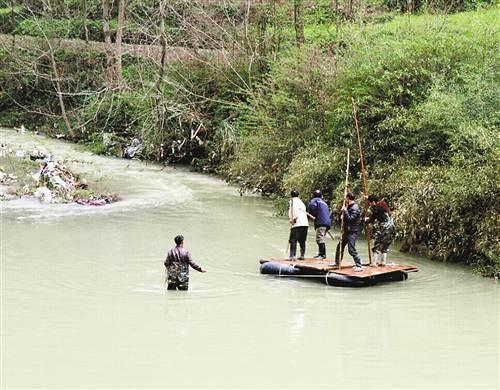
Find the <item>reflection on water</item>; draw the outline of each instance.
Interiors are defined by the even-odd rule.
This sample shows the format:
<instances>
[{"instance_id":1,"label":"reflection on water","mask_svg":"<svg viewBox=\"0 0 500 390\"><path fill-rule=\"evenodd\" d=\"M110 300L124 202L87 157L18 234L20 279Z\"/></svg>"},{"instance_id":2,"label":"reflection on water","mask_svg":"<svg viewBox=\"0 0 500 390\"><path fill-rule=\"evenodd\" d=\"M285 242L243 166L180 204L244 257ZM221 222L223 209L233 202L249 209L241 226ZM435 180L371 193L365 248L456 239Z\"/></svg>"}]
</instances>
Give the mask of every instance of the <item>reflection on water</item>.
<instances>
[{"instance_id":1,"label":"reflection on water","mask_svg":"<svg viewBox=\"0 0 500 390\"><path fill-rule=\"evenodd\" d=\"M496 282L473 275L464 267L438 263L394 252L399 261L417 265L421 272L411 274L407 281L359 289L329 287L311 280L270 277L258 274L258 258L265 256L281 256L286 246L288 228L285 220L273 216L270 202L254 197L241 197L235 189L214 178L140 162L98 157L76 150L73 145L2 130L2 139L12 143L35 144L51 149L59 158L69 157L79 162L73 168L87 173L122 196L124 201L100 208L71 205L47 205L25 200L2 203L1 273L2 297L2 388L53 387L143 388L188 387L217 388L229 387L376 388L498 388L499 353L499 288ZM183 233L195 259L210 271L205 274L191 272L190 292L167 292L164 288L163 258L177 233ZM316 251L312 230L308 240L308 253ZM360 241L359 248L366 258L366 244ZM328 251L333 253L334 243L328 242Z\"/></svg>"}]
</instances>

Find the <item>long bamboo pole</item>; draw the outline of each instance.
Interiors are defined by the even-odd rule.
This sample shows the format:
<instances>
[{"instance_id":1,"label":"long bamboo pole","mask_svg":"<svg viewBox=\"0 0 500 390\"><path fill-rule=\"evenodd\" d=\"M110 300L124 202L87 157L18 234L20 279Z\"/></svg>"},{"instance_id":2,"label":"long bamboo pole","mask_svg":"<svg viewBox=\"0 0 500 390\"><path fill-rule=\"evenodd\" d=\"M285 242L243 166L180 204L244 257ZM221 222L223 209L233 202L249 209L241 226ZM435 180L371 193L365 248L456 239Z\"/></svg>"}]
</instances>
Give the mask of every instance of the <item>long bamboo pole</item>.
<instances>
[{"instance_id":1,"label":"long bamboo pole","mask_svg":"<svg viewBox=\"0 0 500 390\"><path fill-rule=\"evenodd\" d=\"M290 210L291 214L291 219L290 222L292 225L290 228L290 233L291 235L291 230L293 226L293 223L291 221L293 221L294 217L293 210L293 197L292 197L289 203ZM290 257L286 255L288 255L288 251L290 247L290 235L289 237L285 251L285 256Z\"/></svg>"},{"instance_id":2,"label":"long bamboo pole","mask_svg":"<svg viewBox=\"0 0 500 390\"><path fill-rule=\"evenodd\" d=\"M363 189L365 198L364 217L366 218L368 210L368 201L366 173L364 157L359 128L358 124L356 108L354 99L352 96L352 106L355 124L357 135L361 165L362 174L363 182ZM369 226L367 226L367 235L368 255L370 264L372 263L371 244L370 245L371 237L371 230Z\"/></svg>"},{"instance_id":3,"label":"long bamboo pole","mask_svg":"<svg viewBox=\"0 0 500 390\"><path fill-rule=\"evenodd\" d=\"M344 195L343 200L343 204L341 218L340 236L339 249L339 261L338 268L341 269L341 266L343 258L344 250L343 250L344 228L344 210L343 210L346 205L346 201L348 184L349 169L350 161L350 149L348 149L347 152L346 173L345 178Z\"/></svg>"}]
</instances>

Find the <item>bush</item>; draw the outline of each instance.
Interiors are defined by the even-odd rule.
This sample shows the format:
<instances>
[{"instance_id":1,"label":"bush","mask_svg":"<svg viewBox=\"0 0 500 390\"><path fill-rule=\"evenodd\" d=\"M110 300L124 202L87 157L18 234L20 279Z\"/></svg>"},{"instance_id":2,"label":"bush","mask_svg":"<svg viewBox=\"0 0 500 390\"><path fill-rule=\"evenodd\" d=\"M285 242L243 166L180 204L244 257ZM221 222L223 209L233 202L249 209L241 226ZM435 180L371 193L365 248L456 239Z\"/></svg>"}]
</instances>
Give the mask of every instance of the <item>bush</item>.
<instances>
[{"instance_id":1,"label":"bush","mask_svg":"<svg viewBox=\"0 0 500 390\"><path fill-rule=\"evenodd\" d=\"M292 49L288 57L283 57L270 72L268 78L250 94L248 105L240 107L240 119L237 125L237 132L243 137L237 153L238 158L231 167L231 175L245 177L245 188L258 188L266 192L279 192L282 178L294 157L304 145L323 138L327 128L325 112L328 108L324 93L324 86L332 82L334 75L334 69L330 59L321 55L317 49L301 52Z\"/></svg>"},{"instance_id":2,"label":"bush","mask_svg":"<svg viewBox=\"0 0 500 390\"><path fill-rule=\"evenodd\" d=\"M404 241L403 248L407 250L419 250L432 258L443 261L458 261L470 264L489 264L488 276L500 272L500 244L498 238L499 228L491 222L500 216L499 196L493 166L477 165L474 160L462 165L423 167L404 164L383 181L372 181L371 190L387 197L394 204L394 216L399 236ZM498 164L498 156L493 163Z\"/></svg>"},{"instance_id":3,"label":"bush","mask_svg":"<svg viewBox=\"0 0 500 390\"><path fill-rule=\"evenodd\" d=\"M22 7L20 6L11 7L7 6L1 8L2 5L0 3L0 33L4 34L8 34L13 32L20 20L20 14L22 11Z\"/></svg>"},{"instance_id":4,"label":"bush","mask_svg":"<svg viewBox=\"0 0 500 390\"><path fill-rule=\"evenodd\" d=\"M338 148L331 148L323 144L314 144L303 147L292 160L282 180L282 193L286 194L292 189L297 189L306 197L318 188L322 190L324 196L331 199L336 197L339 193L329 193L324 189L332 190L332 186L336 183L342 184L344 179L346 160L346 155L345 150Z\"/></svg>"},{"instance_id":5,"label":"bush","mask_svg":"<svg viewBox=\"0 0 500 390\"><path fill-rule=\"evenodd\" d=\"M29 17L20 21L12 33L16 34L42 38L55 36L59 38L72 39L85 39L84 19L78 16L71 18L56 19L45 17ZM90 41L104 41L103 28L103 21L99 19L97 20L87 20L86 25ZM110 30L112 35L116 34L117 26L117 20L113 18L110 22Z\"/></svg>"},{"instance_id":6,"label":"bush","mask_svg":"<svg viewBox=\"0 0 500 390\"><path fill-rule=\"evenodd\" d=\"M265 81L254 89L247 106L242 107L239 125L240 145L230 173L241 176L244 186L283 194L293 186L307 192L317 187L341 197L344 157L347 146L357 155L357 142L354 130L351 97L357 100L359 122L364 142L370 190L385 196L397 204L396 214L401 236L409 246L422 247L436 259L474 264L490 276L499 270L498 230L492 223L499 212L495 170L498 161L499 91L497 35L494 32L496 10L452 15L444 21L438 16L397 18L383 26L354 27L338 39L345 43L339 46L337 62L323 69L326 59L313 50L304 50L299 54L291 52L274 65ZM361 188L359 159L352 158L350 188L358 192Z\"/></svg>"}]
</instances>

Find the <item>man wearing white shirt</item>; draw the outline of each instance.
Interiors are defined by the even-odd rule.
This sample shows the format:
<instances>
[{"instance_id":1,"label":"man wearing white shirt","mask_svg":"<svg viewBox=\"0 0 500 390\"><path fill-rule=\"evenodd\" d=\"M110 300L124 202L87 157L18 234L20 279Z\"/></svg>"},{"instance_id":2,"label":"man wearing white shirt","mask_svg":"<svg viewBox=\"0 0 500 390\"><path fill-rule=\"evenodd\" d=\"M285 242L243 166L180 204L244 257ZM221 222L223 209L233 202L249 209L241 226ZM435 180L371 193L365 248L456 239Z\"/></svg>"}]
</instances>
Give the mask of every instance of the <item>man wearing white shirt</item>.
<instances>
[{"instance_id":1,"label":"man wearing white shirt","mask_svg":"<svg viewBox=\"0 0 500 390\"><path fill-rule=\"evenodd\" d=\"M300 255L298 260L304 260L306 247L306 243L308 228L308 221L305 204L303 202L299 197L299 192L294 189L291 193L291 198L289 202L289 220L291 225L289 241L290 245L290 254L288 260L294 260L296 256L297 242L300 244Z\"/></svg>"}]
</instances>

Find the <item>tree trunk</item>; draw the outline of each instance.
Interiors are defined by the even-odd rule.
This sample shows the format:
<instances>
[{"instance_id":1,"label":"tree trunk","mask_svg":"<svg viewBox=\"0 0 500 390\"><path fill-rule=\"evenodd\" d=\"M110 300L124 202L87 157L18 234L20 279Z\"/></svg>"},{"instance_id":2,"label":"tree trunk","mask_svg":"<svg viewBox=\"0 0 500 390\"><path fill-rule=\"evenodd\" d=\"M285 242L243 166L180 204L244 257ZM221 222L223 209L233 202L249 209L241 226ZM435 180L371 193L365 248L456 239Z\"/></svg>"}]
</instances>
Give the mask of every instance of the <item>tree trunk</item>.
<instances>
[{"instance_id":1,"label":"tree trunk","mask_svg":"<svg viewBox=\"0 0 500 390\"><path fill-rule=\"evenodd\" d=\"M265 67L265 58L267 54L266 38L267 24L267 15L265 5L263 4L263 0L260 0L258 27L259 34L257 50L259 55L259 66L262 72Z\"/></svg>"},{"instance_id":2,"label":"tree trunk","mask_svg":"<svg viewBox=\"0 0 500 390\"><path fill-rule=\"evenodd\" d=\"M159 33L159 37L161 49L160 67L159 68L158 78L156 84L156 89L158 93L161 93L161 83L164 73L166 61L167 46L167 42L165 28L166 6L167 0L160 0L160 14Z\"/></svg>"},{"instance_id":3,"label":"tree trunk","mask_svg":"<svg viewBox=\"0 0 500 390\"><path fill-rule=\"evenodd\" d=\"M337 35L339 31L339 11L338 0L333 0L334 2L335 18L336 30Z\"/></svg>"},{"instance_id":4,"label":"tree trunk","mask_svg":"<svg viewBox=\"0 0 500 390\"><path fill-rule=\"evenodd\" d=\"M123 32L125 21L125 0L119 0L118 7L118 24L116 37L115 44L115 85L120 89L122 85L122 42Z\"/></svg>"},{"instance_id":5,"label":"tree trunk","mask_svg":"<svg viewBox=\"0 0 500 390\"><path fill-rule=\"evenodd\" d=\"M105 79L107 87L112 87L114 83L114 59L109 22L110 18L110 0L102 0L103 22L103 31L105 44L106 56L106 70Z\"/></svg>"},{"instance_id":6,"label":"tree trunk","mask_svg":"<svg viewBox=\"0 0 500 390\"><path fill-rule=\"evenodd\" d=\"M53 81L55 81L56 89L62 117L65 123L71 138L73 139L75 138L75 134L67 115L60 82L59 74L54 54L54 50L52 42L55 38L54 24L53 20L52 9L48 0L47 4L49 11L50 19L52 27L51 32L51 37L49 38L44 34L49 51L49 56L51 64L53 75Z\"/></svg>"},{"instance_id":7,"label":"tree trunk","mask_svg":"<svg viewBox=\"0 0 500 390\"><path fill-rule=\"evenodd\" d=\"M304 25L302 11L302 0L294 0L294 23L296 35L296 42L297 46L301 46L305 41L304 32Z\"/></svg>"},{"instance_id":8,"label":"tree trunk","mask_svg":"<svg viewBox=\"0 0 500 390\"><path fill-rule=\"evenodd\" d=\"M246 0L246 11L244 21L244 46L247 53L247 54L250 53L251 49L251 45L249 35L249 21L251 4L251 0Z\"/></svg>"},{"instance_id":9,"label":"tree trunk","mask_svg":"<svg viewBox=\"0 0 500 390\"><path fill-rule=\"evenodd\" d=\"M16 4L15 0L11 0L11 6L12 10L11 15L11 21L13 28L15 25L15 4ZM15 48L16 43L15 40L15 34L12 34L12 48Z\"/></svg>"},{"instance_id":10,"label":"tree trunk","mask_svg":"<svg viewBox=\"0 0 500 390\"><path fill-rule=\"evenodd\" d=\"M50 42L48 40L49 48L49 52L52 70L54 75L54 80L56 84L56 89L62 116L65 123L68 129L71 138L73 139L75 138L75 134L67 115L61 89L59 75L54 55L53 48Z\"/></svg>"},{"instance_id":11,"label":"tree trunk","mask_svg":"<svg viewBox=\"0 0 500 390\"><path fill-rule=\"evenodd\" d=\"M349 19L352 20L353 18L353 1L355 0L348 0L348 7L347 14Z\"/></svg>"},{"instance_id":12,"label":"tree trunk","mask_svg":"<svg viewBox=\"0 0 500 390\"><path fill-rule=\"evenodd\" d=\"M166 6L168 0L160 0L160 11L159 34L161 49L161 56L160 63L158 71L158 76L155 87L156 89L156 98L154 99L154 103L156 107L156 117L158 129L161 132L163 132L165 123L165 111L163 108L163 98L162 94L161 85L165 71L166 60L167 56L167 40L165 28ZM160 154L159 160L163 157L162 154L163 149L161 149Z\"/></svg>"},{"instance_id":13,"label":"tree trunk","mask_svg":"<svg viewBox=\"0 0 500 390\"><path fill-rule=\"evenodd\" d=\"M280 41L280 31L278 23L276 19L276 0L272 0L271 12L272 26L271 46L271 50L273 58L273 61L276 61L277 57L277 52L279 51Z\"/></svg>"},{"instance_id":14,"label":"tree trunk","mask_svg":"<svg viewBox=\"0 0 500 390\"><path fill-rule=\"evenodd\" d=\"M87 0L82 0L82 5L81 3L83 20L83 25L85 36L85 41L88 45L89 41L89 33L87 23Z\"/></svg>"}]
</instances>

